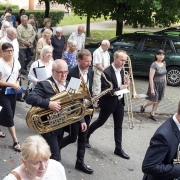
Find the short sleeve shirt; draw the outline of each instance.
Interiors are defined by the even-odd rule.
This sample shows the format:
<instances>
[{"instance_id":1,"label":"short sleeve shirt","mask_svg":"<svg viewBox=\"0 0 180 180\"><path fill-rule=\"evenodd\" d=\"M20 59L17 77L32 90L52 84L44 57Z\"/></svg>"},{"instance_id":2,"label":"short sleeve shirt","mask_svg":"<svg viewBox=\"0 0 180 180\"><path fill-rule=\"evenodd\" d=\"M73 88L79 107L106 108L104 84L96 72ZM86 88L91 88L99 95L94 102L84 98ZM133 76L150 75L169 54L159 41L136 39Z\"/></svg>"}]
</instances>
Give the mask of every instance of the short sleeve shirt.
<instances>
[{"instance_id":1,"label":"short sleeve shirt","mask_svg":"<svg viewBox=\"0 0 180 180\"><path fill-rule=\"evenodd\" d=\"M3 58L0 58L0 71L2 75L0 78L0 80L4 81L5 83L11 73L10 79L9 77L9 80L6 82L15 83L19 75L19 71L21 67L21 66L18 60L16 59L14 59L14 66L12 74L11 74L12 69Z\"/></svg>"}]
</instances>

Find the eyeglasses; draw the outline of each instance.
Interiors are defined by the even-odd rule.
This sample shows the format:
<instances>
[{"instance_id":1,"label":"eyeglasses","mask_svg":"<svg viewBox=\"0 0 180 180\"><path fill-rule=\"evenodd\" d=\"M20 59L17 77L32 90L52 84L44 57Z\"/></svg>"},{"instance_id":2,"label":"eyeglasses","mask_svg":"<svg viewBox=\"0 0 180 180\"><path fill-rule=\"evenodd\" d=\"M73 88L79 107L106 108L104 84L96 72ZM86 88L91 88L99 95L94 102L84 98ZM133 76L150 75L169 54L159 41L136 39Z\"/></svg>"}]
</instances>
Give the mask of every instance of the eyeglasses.
<instances>
[{"instance_id":1,"label":"eyeglasses","mask_svg":"<svg viewBox=\"0 0 180 180\"><path fill-rule=\"evenodd\" d=\"M13 53L15 51L13 50L4 50L3 52Z\"/></svg>"},{"instance_id":2,"label":"eyeglasses","mask_svg":"<svg viewBox=\"0 0 180 180\"><path fill-rule=\"evenodd\" d=\"M67 75L68 73L68 71L59 71L58 73L58 71L54 69L56 72L57 73L60 75Z\"/></svg>"}]
</instances>

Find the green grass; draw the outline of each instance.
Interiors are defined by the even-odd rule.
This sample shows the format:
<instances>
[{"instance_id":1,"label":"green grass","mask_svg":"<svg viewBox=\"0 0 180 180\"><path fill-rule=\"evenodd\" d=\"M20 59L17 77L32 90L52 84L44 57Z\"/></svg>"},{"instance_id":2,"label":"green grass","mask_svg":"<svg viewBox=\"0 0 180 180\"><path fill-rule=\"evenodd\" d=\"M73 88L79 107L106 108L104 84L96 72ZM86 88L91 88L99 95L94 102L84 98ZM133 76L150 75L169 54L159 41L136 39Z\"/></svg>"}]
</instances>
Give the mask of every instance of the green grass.
<instances>
[{"instance_id":1,"label":"green grass","mask_svg":"<svg viewBox=\"0 0 180 180\"><path fill-rule=\"evenodd\" d=\"M74 15L72 12L71 16L64 16L63 20L61 20L61 22L57 25L61 26L70 25L81 24L86 23L86 17L82 17L82 18L81 20L80 16ZM100 18L98 18L94 20L95 19L91 19L91 23L96 22L101 22L106 20L102 17Z\"/></svg>"}]
</instances>

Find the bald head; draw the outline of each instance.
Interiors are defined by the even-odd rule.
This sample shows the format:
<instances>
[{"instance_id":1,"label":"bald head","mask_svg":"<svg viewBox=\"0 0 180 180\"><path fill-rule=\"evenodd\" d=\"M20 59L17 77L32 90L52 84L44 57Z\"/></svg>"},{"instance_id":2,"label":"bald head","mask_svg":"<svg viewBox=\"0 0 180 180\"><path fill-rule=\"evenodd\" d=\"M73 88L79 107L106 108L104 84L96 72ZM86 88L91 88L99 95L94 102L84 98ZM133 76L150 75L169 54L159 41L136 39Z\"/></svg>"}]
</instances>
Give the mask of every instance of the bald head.
<instances>
[{"instance_id":1,"label":"bald head","mask_svg":"<svg viewBox=\"0 0 180 180\"><path fill-rule=\"evenodd\" d=\"M59 84L63 84L66 80L68 72L68 68L67 64L64 60L60 59L58 59L54 61L52 67L52 75L55 79L56 80L57 80Z\"/></svg>"}]
</instances>

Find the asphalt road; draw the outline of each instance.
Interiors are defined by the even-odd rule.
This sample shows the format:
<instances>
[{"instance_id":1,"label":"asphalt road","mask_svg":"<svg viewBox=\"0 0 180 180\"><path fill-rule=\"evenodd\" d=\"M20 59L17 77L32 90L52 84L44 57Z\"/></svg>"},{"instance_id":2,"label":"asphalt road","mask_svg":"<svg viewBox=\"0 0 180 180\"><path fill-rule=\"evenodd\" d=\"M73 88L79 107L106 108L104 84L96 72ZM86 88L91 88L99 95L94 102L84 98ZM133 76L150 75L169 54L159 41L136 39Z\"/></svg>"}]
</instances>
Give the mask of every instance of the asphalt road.
<instances>
[{"instance_id":1,"label":"asphalt road","mask_svg":"<svg viewBox=\"0 0 180 180\"><path fill-rule=\"evenodd\" d=\"M132 129L129 128L127 113L125 116L123 126L123 148L126 153L131 156L130 160L125 160L113 154L114 150L113 123L112 117L110 117L103 127L94 132L94 133L91 137L90 141L92 148L86 150L85 163L95 170L92 175L88 175L74 169L76 158L76 143L68 146L62 150L62 160L61 162L65 168L67 177L68 180L111 180L109 179L118 180L138 180L142 179L141 164L147 148L149 143L149 141L155 131L166 119L176 112L177 107L177 103L179 99L179 87L172 87L166 86L166 92L165 97L159 107L158 121L156 122L148 119L149 113L147 108L147 113L143 114L138 113L140 104L146 100L144 99L137 100L132 102L132 106L134 111L134 119L135 127ZM2 131L6 133L7 137L4 139L0 138L0 180L14 168L18 166L21 162L20 157L20 153L16 153L12 148L12 140L8 132L7 128L1 127ZM35 134L27 126L25 121L26 113L29 110L30 106L25 103L17 102L16 112L15 117L15 125L17 133L20 143L22 143L27 136ZM136 90L144 92L147 90L148 82L148 78L139 77L135 77ZM96 111L92 120L93 121L98 117L98 111ZM167 104L168 100L172 104ZM164 113L166 109L167 113ZM169 92L172 94L167 94Z\"/></svg>"}]
</instances>

